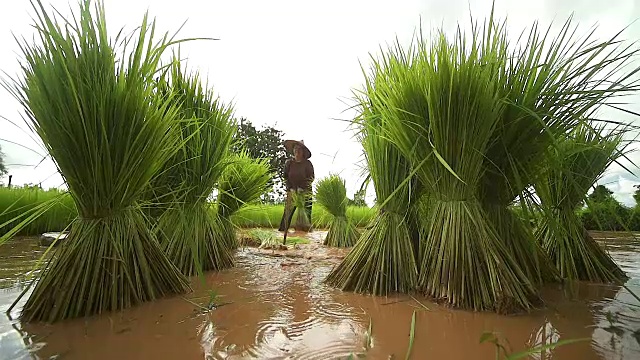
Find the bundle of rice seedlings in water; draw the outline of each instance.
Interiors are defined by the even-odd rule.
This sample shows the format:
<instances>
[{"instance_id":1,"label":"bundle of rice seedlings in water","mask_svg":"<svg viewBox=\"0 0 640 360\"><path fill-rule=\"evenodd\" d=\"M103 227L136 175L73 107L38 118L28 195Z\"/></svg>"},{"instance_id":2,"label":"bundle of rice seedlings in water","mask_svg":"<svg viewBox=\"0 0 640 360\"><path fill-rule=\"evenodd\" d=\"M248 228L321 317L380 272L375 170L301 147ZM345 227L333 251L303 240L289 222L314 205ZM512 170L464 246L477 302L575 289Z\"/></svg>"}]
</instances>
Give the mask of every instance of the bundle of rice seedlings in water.
<instances>
[{"instance_id":1,"label":"bundle of rice seedlings in water","mask_svg":"<svg viewBox=\"0 0 640 360\"><path fill-rule=\"evenodd\" d=\"M375 61L365 92L370 105L379 115L384 133L402 152L414 169L426 200L421 202L419 220L422 231L418 287L433 298L447 302L455 306L478 309L491 309L506 298L527 305L534 290L506 246L500 241L479 200L478 191L483 174L484 157L502 108L496 89L498 85L490 67L484 66L483 54L475 48L468 48L459 32L454 42L449 42L443 34L436 38L431 49L424 41L406 50L398 46L384 54L382 59Z\"/></svg>"},{"instance_id":2,"label":"bundle of rice seedlings in water","mask_svg":"<svg viewBox=\"0 0 640 360\"><path fill-rule=\"evenodd\" d=\"M635 89L635 85L624 80L634 71L620 75L620 82L609 83L609 79L634 55L637 50L614 46L618 41L614 39L598 43L589 36L578 41L574 38L575 30L569 19L553 39L549 35L551 30L541 34L535 24L524 44L510 52L509 60L495 73L499 78L501 98L505 106L494 132L493 139L486 153L484 174L480 194L484 208L495 227L501 240L508 246L530 281L537 285L559 279L559 271L535 239L531 224L520 219L509 207L516 199L526 214L534 213L528 206L531 186L543 177L547 150L552 144L583 123L580 118L591 114L612 97L622 95ZM500 27L484 36L506 36Z\"/></svg>"},{"instance_id":3,"label":"bundle of rice seedlings in water","mask_svg":"<svg viewBox=\"0 0 640 360\"><path fill-rule=\"evenodd\" d=\"M280 240L273 232L264 230L259 230L251 234L257 238L260 244L259 247L261 249L270 249L275 250L280 249L282 245Z\"/></svg>"},{"instance_id":4,"label":"bundle of rice seedlings in water","mask_svg":"<svg viewBox=\"0 0 640 360\"><path fill-rule=\"evenodd\" d=\"M622 137L626 130L621 128L605 131L604 127L593 126L589 125L579 126L569 137L559 140L555 146L549 148L547 167L542 178L535 184L535 191L541 201L543 218L537 232L537 236L560 272L562 277L571 281L581 280L608 283L619 283L625 281L627 277L609 255L589 234L582 224L576 211L586 199L588 190L600 179L606 168L614 161L625 154L623 152L626 145L622 145Z\"/></svg>"},{"instance_id":5,"label":"bundle of rice seedlings in water","mask_svg":"<svg viewBox=\"0 0 640 360\"><path fill-rule=\"evenodd\" d=\"M324 243L324 245L335 247L350 247L354 245L358 238L359 234L354 224L347 218L346 211L348 199L347 200L345 181L336 175L331 175L318 182L316 189L316 200L318 204L326 209L332 216Z\"/></svg>"},{"instance_id":6,"label":"bundle of rice seedlings in water","mask_svg":"<svg viewBox=\"0 0 640 360\"><path fill-rule=\"evenodd\" d=\"M295 212L293 222L293 226L296 231L300 231L307 232L310 230L312 225L308 215L305 208L305 204L310 201L312 196L310 193L301 191L294 191L290 193L292 203L295 208Z\"/></svg>"},{"instance_id":7,"label":"bundle of rice seedlings in water","mask_svg":"<svg viewBox=\"0 0 640 360\"><path fill-rule=\"evenodd\" d=\"M370 175L376 192L377 212L368 229L361 235L356 244L342 262L325 278L327 283L345 290L380 295L396 292L408 292L415 289L418 275L415 257L415 248L410 229L409 218L413 182L410 176L410 167L408 162L393 145L382 134L379 117L374 114L371 108L363 104L361 110L360 127L360 140L363 146Z\"/></svg>"},{"instance_id":8,"label":"bundle of rice seedlings in water","mask_svg":"<svg viewBox=\"0 0 640 360\"><path fill-rule=\"evenodd\" d=\"M24 321L54 321L118 310L167 295L189 291L188 281L164 254L136 202L151 179L180 145L175 133L176 113L171 97L158 94L151 85L159 67L160 57L172 40L165 36L161 41L152 38L154 24L148 24L146 15L136 35L129 39L127 48L119 55L114 47L122 38L108 39L103 4L96 4L96 14L92 14L89 0L80 4L79 16L64 21L64 26L59 26L38 1L34 6L38 21L35 26L41 44L23 44L21 49L25 57L22 67L22 79L8 86L26 110L26 121L43 142L67 185L79 215L70 228L70 232L52 260L41 273L33 291L23 308L21 316Z\"/></svg>"},{"instance_id":9,"label":"bundle of rice seedlings in water","mask_svg":"<svg viewBox=\"0 0 640 360\"><path fill-rule=\"evenodd\" d=\"M217 215L223 227L220 233L222 241L226 242L228 246L234 249L238 247L235 228L231 221L231 216L246 205L256 201L266 190L268 184L272 177L270 171L269 162L265 159L251 159L245 151L237 155L235 155L229 159L230 163L225 170L220 180L218 187L218 206Z\"/></svg>"},{"instance_id":10,"label":"bundle of rice seedlings in water","mask_svg":"<svg viewBox=\"0 0 640 360\"><path fill-rule=\"evenodd\" d=\"M411 163L422 190L415 194L426 194L427 198L420 213L421 247L418 285L427 295L455 306L477 310L508 311L531 308L538 299L537 284L555 278L556 270L535 243L531 227L514 215L508 207L539 175L545 148L558 135L578 125L575 114L588 114L613 95L632 90L632 86L619 82L603 87L597 69L624 64L635 52L626 49L603 53L602 49L614 44L608 41L585 49L584 43L574 43L568 24L547 49L535 26L523 47L510 51L504 26L496 25L491 17L481 36L476 25L469 40L459 30L451 42L442 32L429 44L421 38L406 51L399 44L374 61L361 103L373 109L372 113L380 119L385 137L395 145Z\"/></svg>"},{"instance_id":11,"label":"bundle of rice seedlings in water","mask_svg":"<svg viewBox=\"0 0 640 360\"><path fill-rule=\"evenodd\" d=\"M215 188L229 161L229 152L236 127L231 106L226 105L202 84L197 74L185 75L177 58L170 65L166 78L162 78L158 85L158 91L162 93L173 94L173 100L179 110L179 118L176 122L181 131L181 148L164 167L152 185L159 202L169 204L168 208L160 215L157 221L156 231L166 253L184 274L193 275L201 271L225 269L234 265L233 248L219 238L227 230L212 210L208 198Z\"/></svg>"}]
</instances>

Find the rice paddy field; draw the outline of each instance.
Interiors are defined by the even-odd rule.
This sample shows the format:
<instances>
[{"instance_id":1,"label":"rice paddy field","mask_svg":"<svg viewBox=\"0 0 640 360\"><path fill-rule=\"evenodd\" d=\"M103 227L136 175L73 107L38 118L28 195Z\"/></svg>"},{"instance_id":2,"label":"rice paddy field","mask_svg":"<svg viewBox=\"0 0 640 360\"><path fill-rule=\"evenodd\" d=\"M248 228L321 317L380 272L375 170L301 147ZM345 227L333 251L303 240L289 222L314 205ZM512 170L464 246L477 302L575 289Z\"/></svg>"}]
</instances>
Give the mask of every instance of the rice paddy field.
<instances>
[{"instance_id":1,"label":"rice paddy field","mask_svg":"<svg viewBox=\"0 0 640 360\"><path fill-rule=\"evenodd\" d=\"M49 231L63 231L77 215L77 211L69 194L58 190L49 190L0 187L0 225L0 234L4 234L13 228L34 209L45 206L47 202L51 202L51 207L46 209L39 217L19 231L18 235L29 236L36 236ZM274 205L252 204L243 207L231 216L233 224L242 228L277 228L280 223L284 210L284 205ZM346 211L349 218L357 227L365 227L375 214L375 209L367 207L348 207ZM315 205L313 209L312 220L316 228L323 229L328 228L331 216L323 207Z\"/></svg>"},{"instance_id":2,"label":"rice paddy field","mask_svg":"<svg viewBox=\"0 0 640 360\"><path fill-rule=\"evenodd\" d=\"M0 359L58 358L71 359L359 359L639 359L640 351L640 234L587 231L577 212L591 201L587 195L614 162L627 160L639 128L620 119L608 120L598 111L605 107L625 112L621 98L640 91L640 66L631 66L640 49L617 38L597 40L593 32L579 38L570 18L561 28L542 30L536 23L513 43L504 23L490 15L481 24L472 19L472 31L416 33L410 44L396 43L372 56L361 87L354 90L352 124L363 151L367 180L375 191L375 207L350 207L345 180L333 173L315 180L314 189L291 188L282 207L257 204L276 174L268 159L251 157L244 141L235 138L238 127L233 103L221 98L196 70L186 67L176 45L205 39L158 35L154 21L145 14L131 35L109 28L102 1L82 0L74 17L68 19L33 0L35 38L19 38L21 73L2 84L23 107L23 120L44 145L69 191L0 188ZM43 231L60 240L52 243L38 237ZM313 213L302 210L313 198Z\"/></svg>"},{"instance_id":3,"label":"rice paddy field","mask_svg":"<svg viewBox=\"0 0 640 360\"><path fill-rule=\"evenodd\" d=\"M47 250L31 238L17 238L0 247L0 311L0 359L203 359L338 359L359 358L374 359L405 358L413 335L411 359L495 359L496 352L493 343L479 343L483 333L496 332L513 353L534 347L571 339L582 341L535 353L524 359L637 359L640 355L640 301L628 291L640 293L640 241L623 233L593 233L600 244L608 249L615 260L629 276L626 287L587 283L579 283L572 294L555 285L544 290L545 306L528 314L506 316L452 309L420 296L398 295L375 297L342 292L323 283L323 279L349 250L322 246L326 232L317 231L307 234L291 233L290 237L306 238L308 242L288 251L260 249L256 247L240 248L236 254L238 263L235 268L190 279L195 291L185 296L171 297L123 311L53 324L23 323L19 320L19 310L24 300L10 313L4 313L25 287L38 258ZM281 239L281 233L263 229ZM414 312L415 324L411 331Z\"/></svg>"},{"instance_id":4,"label":"rice paddy field","mask_svg":"<svg viewBox=\"0 0 640 360\"><path fill-rule=\"evenodd\" d=\"M77 215L75 205L69 195L61 191L55 190L51 190L45 191L38 188L14 188L0 187L0 233L3 234L9 231L18 225L20 221L32 214L36 214L39 209L45 207L44 213L28 224L18 232L18 235L38 235L48 231L61 231L65 229Z\"/></svg>"}]
</instances>

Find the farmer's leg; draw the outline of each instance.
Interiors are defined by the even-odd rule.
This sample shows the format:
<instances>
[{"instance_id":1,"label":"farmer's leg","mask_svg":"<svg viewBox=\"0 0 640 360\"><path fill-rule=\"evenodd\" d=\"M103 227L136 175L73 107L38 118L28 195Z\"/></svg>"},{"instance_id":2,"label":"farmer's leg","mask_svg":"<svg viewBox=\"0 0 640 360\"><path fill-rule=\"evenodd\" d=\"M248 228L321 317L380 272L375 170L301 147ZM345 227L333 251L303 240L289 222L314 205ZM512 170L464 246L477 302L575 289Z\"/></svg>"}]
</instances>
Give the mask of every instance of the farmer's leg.
<instances>
[{"instance_id":1,"label":"farmer's leg","mask_svg":"<svg viewBox=\"0 0 640 360\"><path fill-rule=\"evenodd\" d=\"M287 216L287 211L286 207L285 207L278 230L281 231L285 231L285 229L286 225L285 220ZM291 206L291 207L288 218L288 223L290 227L292 223L291 223L293 215L296 209L296 207L295 206Z\"/></svg>"},{"instance_id":2,"label":"farmer's leg","mask_svg":"<svg viewBox=\"0 0 640 360\"><path fill-rule=\"evenodd\" d=\"M310 224L312 223L311 219L312 211L312 206L313 202L311 196L310 196L306 199L305 204L305 211Z\"/></svg>"},{"instance_id":3,"label":"farmer's leg","mask_svg":"<svg viewBox=\"0 0 640 360\"><path fill-rule=\"evenodd\" d=\"M294 204L291 208L291 210L289 214L289 217L288 222L290 226L292 223L292 219L295 212L297 208Z\"/></svg>"},{"instance_id":4,"label":"farmer's leg","mask_svg":"<svg viewBox=\"0 0 640 360\"><path fill-rule=\"evenodd\" d=\"M287 223L285 223L285 220L288 220L288 225L291 226L291 221L296 208L294 205L290 205L290 209L288 215L288 219L286 219L287 217L287 207L285 204L285 209L284 209L279 228L278 230L281 231L285 231L285 226L286 228Z\"/></svg>"},{"instance_id":5,"label":"farmer's leg","mask_svg":"<svg viewBox=\"0 0 640 360\"><path fill-rule=\"evenodd\" d=\"M285 201L283 209L283 214L281 218L280 224L278 230L280 231L284 231L285 229L286 224L285 223L287 214L288 206L289 208L291 202L290 201L289 193L287 192L285 196Z\"/></svg>"},{"instance_id":6,"label":"farmer's leg","mask_svg":"<svg viewBox=\"0 0 640 360\"><path fill-rule=\"evenodd\" d=\"M285 226L286 208L285 208L283 212L283 214L281 218L281 221L279 226L278 231L284 231Z\"/></svg>"}]
</instances>

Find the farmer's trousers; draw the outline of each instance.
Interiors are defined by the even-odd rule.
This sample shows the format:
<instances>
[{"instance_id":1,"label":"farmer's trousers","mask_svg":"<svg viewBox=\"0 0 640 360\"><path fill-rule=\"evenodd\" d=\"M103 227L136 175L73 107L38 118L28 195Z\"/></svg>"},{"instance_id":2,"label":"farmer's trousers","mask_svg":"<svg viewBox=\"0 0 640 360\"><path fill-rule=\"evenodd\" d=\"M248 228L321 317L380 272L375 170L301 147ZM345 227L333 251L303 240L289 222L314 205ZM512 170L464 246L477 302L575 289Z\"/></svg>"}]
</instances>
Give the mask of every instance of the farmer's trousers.
<instances>
[{"instance_id":1,"label":"farmer's trousers","mask_svg":"<svg viewBox=\"0 0 640 360\"><path fill-rule=\"evenodd\" d=\"M278 231L285 231L286 224L285 220L287 212L287 207L290 207L288 222L289 226L291 226L291 221L296 210L296 206L293 203L291 196L287 192L287 198L285 203L285 207ZM305 201L304 211L306 212L307 218L311 224L312 204L312 199L310 195Z\"/></svg>"}]
</instances>

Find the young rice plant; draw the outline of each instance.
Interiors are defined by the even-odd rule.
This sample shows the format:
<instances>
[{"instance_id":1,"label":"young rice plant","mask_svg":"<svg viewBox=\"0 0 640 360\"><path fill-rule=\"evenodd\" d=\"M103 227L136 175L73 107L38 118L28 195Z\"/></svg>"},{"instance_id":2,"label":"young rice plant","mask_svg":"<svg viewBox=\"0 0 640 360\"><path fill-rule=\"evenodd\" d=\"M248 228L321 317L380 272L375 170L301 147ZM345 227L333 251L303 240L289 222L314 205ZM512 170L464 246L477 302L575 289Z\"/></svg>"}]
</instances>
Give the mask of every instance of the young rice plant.
<instances>
[{"instance_id":1,"label":"young rice plant","mask_svg":"<svg viewBox=\"0 0 640 360\"><path fill-rule=\"evenodd\" d=\"M539 181L534 186L541 203L543 217L537 231L538 238L559 270L562 277L572 281L581 280L587 281L620 283L626 280L626 275L607 253L589 234L578 217L576 210L586 199L588 190L593 186L612 162L624 155L624 146L621 136L626 132L624 128L611 129L606 132L604 127L586 125L576 128L567 138L560 140L557 145L549 148L547 167Z\"/></svg>"},{"instance_id":2,"label":"young rice plant","mask_svg":"<svg viewBox=\"0 0 640 360\"><path fill-rule=\"evenodd\" d=\"M186 292L189 288L187 280L166 256L144 218L137 201L151 179L178 148L179 141L175 134L178 112L174 106L171 95L163 96L156 92L151 84L158 71L161 54L176 40L165 36L159 40L154 39L154 23L149 24L146 14L140 27L125 41L120 51L115 47L126 39L119 36L110 40L107 30L103 3L96 4L93 15L88 0L81 3L78 17L64 19L60 26L39 1L32 3L37 16L35 26L39 43L33 44L21 43L21 50L24 56L21 79L7 86L25 108L27 123L43 142L68 186L78 212L78 218L72 223L69 235L39 277L34 289L23 308L21 316L26 321L54 321L118 310L167 295Z\"/></svg>"},{"instance_id":3,"label":"young rice plant","mask_svg":"<svg viewBox=\"0 0 640 360\"><path fill-rule=\"evenodd\" d=\"M380 127L368 107L362 107L363 116L371 120L361 124L360 140L365 150L366 159L379 203L376 214L369 227L360 237L356 244L341 263L328 274L326 282L343 290L380 295L396 292L408 292L416 288L418 274L415 256L415 250L408 221L413 187L413 181L404 181L409 178L410 170L408 162L393 145L382 136Z\"/></svg>"},{"instance_id":4,"label":"young rice plant","mask_svg":"<svg viewBox=\"0 0 640 360\"><path fill-rule=\"evenodd\" d=\"M246 152L243 152L238 155L234 155L230 160L230 164L225 170L220 180L218 188L218 199L217 216L222 226L220 235L222 239L228 247L234 249L238 247L235 228L230 218L246 205L256 201L264 193L271 178L269 164L267 160L257 160L250 158Z\"/></svg>"},{"instance_id":5,"label":"young rice plant","mask_svg":"<svg viewBox=\"0 0 640 360\"><path fill-rule=\"evenodd\" d=\"M161 93L172 94L180 116L176 121L181 133L181 148L164 167L151 184L160 203L169 202L169 206L158 218L156 229L162 245L169 257L185 275L193 275L202 271L219 270L233 266L234 262L233 250L226 243L219 240L221 231L225 231L211 209L208 198L215 188L228 162L228 156L236 126L233 120L232 107L225 104L203 85L198 75L186 75L176 57L169 67L170 71L159 83L158 88Z\"/></svg>"},{"instance_id":6,"label":"young rice plant","mask_svg":"<svg viewBox=\"0 0 640 360\"><path fill-rule=\"evenodd\" d=\"M380 128L379 135L390 142L409 163L421 190L410 192L411 201L402 202L416 204L419 196L426 196L419 220L421 230L417 287L429 296L458 307L480 310L508 311L532 308L539 299L538 288L542 283L557 280L557 269L535 241L532 228L508 209L540 176L548 147L583 122L580 118L589 118L612 98L637 90L636 85L628 79L639 70L634 68L618 74L637 51L619 43L616 38L599 42L592 40L590 35L576 40L574 30L568 20L554 39L534 26L523 42L509 44L505 25L496 23L492 14L482 29L475 23L470 37L459 30L450 38L441 30L430 43L420 37L405 49L399 43L374 60L358 100L362 115L354 121L362 126ZM385 175L369 167L372 178L393 174L393 160L384 159ZM388 267L397 267L396 261L406 261L407 257L390 256ZM360 282L375 281L375 275L363 274ZM375 148L365 147L366 156L373 159ZM396 196L404 197L405 193L397 191Z\"/></svg>"},{"instance_id":7,"label":"young rice plant","mask_svg":"<svg viewBox=\"0 0 640 360\"><path fill-rule=\"evenodd\" d=\"M346 215L346 209L348 200L346 194L346 188L344 180L336 175L331 175L319 181L316 188L316 200L318 204L326 209L332 216L327 234L323 245L334 247L352 247L356 242L359 235L355 226Z\"/></svg>"}]
</instances>

